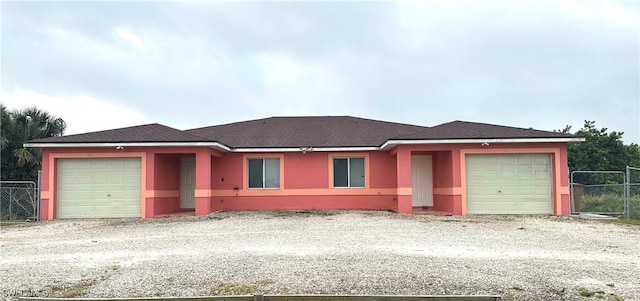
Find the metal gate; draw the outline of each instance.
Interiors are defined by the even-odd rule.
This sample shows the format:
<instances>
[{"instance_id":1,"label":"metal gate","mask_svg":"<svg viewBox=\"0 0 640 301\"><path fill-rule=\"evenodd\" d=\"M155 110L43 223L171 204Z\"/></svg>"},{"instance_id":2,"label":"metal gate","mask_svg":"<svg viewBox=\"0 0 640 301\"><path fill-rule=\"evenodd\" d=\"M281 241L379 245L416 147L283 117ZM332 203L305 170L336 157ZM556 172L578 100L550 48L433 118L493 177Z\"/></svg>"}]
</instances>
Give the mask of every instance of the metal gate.
<instances>
[{"instance_id":1,"label":"metal gate","mask_svg":"<svg viewBox=\"0 0 640 301\"><path fill-rule=\"evenodd\" d=\"M627 185L625 172L619 171L573 171L571 174L570 184L571 196L571 209L572 213L590 213L614 215L623 215L626 211L626 191Z\"/></svg>"},{"instance_id":2,"label":"metal gate","mask_svg":"<svg viewBox=\"0 0 640 301\"><path fill-rule=\"evenodd\" d=\"M0 181L0 220L5 221L19 221L21 222L27 220L33 221L38 220L39 214L39 195L37 182L31 181Z\"/></svg>"},{"instance_id":3,"label":"metal gate","mask_svg":"<svg viewBox=\"0 0 640 301\"><path fill-rule=\"evenodd\" d=\"M631 219L640 220L640 168L632 167L626 167L626 177L627 181L626 190L626 218Z\"/></svg>"}]
</instances>

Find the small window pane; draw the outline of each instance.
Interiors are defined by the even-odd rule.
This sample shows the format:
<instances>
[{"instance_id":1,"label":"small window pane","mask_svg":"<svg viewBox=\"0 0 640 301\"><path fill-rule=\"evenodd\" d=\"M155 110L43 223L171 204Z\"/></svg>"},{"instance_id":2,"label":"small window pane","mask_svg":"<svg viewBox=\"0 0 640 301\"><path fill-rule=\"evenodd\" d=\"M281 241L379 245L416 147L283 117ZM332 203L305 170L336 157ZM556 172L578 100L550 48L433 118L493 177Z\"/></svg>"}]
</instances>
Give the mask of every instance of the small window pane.
<instances>
[{"instance_id":1,"label":"small window pane","mask_svg":"<svg viewBox=\"0 0 640 301\"><path fill-rule=\"evenodd\" d=\"M349 158L350 176L350 187L365 187L365 183L364 162L364 158Z\"/></svg>"},{"instance_id":2,"label":"small window pane","mask_svg":"<svg viewBox=\"0 0 640 301\"><path fill-rule=\"evenodd\" d=\"M340 159L333 159L334 184L334 187L348 187L348 161L345 157Z\"/></svg>"},{"instance_id":3,"label":"small window pane","mask_svg":"<svg viewBox=\"0 0 640 301\"><path fill-rule=\"evenodd\" d=\"M249 188L263 188L263 164L262 159L248 159L249 178L249 182L248 184Z\"/></svg>"},{"instance_id":4,"label":"small window pane","mask_svg":"<svg viewBox=\"0 0 640 301\"><path fill-rule=\"evenodd\" d=\"M280 188L280 160L276 158L277 159L265 159L265 188Z\"/></svg>"}]
</instances>

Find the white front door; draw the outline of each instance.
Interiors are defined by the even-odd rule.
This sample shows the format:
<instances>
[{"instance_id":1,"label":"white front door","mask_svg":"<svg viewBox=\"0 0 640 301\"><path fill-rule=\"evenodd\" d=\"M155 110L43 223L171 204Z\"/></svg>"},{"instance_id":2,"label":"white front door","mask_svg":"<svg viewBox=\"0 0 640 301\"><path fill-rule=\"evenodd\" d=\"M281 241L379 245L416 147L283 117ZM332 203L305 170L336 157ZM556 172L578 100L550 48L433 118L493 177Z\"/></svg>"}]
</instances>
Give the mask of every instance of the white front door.
<instances>
[{"instance_id":1,"label":"white front door","mask_svg":"<svg viewBox=\"0 0 640 301\"><path fill-rule=\"evenodd\" d=\"M195 208L195 157L181 157L180 180L180 207L183 209L191 209Z\"/></svg>"},{"instance_id":2,"label":"white front door","mask_svg":"<svg viewBox=\"0 0 640 301\"><path fill-rule=\"evenodd\" d=\"M412 155L411 158L412 180L412 206L419 207L419 206L426 207L433 206L433 193L432 189L433 185L432 172L432 155Z\"/></svg>"}]
</instances>

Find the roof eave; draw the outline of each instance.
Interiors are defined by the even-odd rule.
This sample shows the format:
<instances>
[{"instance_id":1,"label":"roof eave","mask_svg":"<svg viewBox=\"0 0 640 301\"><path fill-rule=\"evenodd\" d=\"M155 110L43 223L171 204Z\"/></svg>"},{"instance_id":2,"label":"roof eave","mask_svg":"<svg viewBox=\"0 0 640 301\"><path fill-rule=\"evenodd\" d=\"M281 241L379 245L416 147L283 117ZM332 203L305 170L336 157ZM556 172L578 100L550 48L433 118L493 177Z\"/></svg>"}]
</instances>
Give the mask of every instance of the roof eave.
<instances>
[{"instance_id":1,"label":"roof eave","mask_svg":"<svg viewBox=\"0 0 640 301\"><path fill-rule=\"evenodd\" d=\"M228 152L260 153L277 152L300 152L313 151L320 152L343 151L375 151L381 149L376 146L354 147L290 147L276 148L278 147L264 148L255 147L247 148L233 148L217 142L122 142L118 143L114 142L100 143L95 142L87 143L68 142L50 143L29 142L24 144L24 147L43 148L79 148L102 147L209 147Z\"/></svg>"},{"instance_id":2,"label":"roof eave","mask_svg":"<svg viewBox=\"0 0 640 301\"><path fill-rule=\"evenodd\" d=\"M485 138L463 139L431 139L402 140L390 139L379 148L383 150L389 150L399 145L431 144L450 144L489 143L545 143L552 142L556 143L561 142L582 142L586 139L582 137L561 137L557 138Z\"/></svg>"},{"instance_id":3,"label":"roof eave","mask_svg":"<svg viewBox=\"0 0 640 301\"><path fill-rule=\"evenodd\" d=\"M482 144L499 143L516 143L581 142L586 140L582 137L562 137L560 138L493 138L483 139L479 138L471 139L420 139L412 140L392 139L388 140L381 146L341 147L289 147L277 148L279 147L265 148L254 147L248 148L233 148L217 142L82 142L59 142L55 143L31 142L23 143L24 147L43 148L79 148L102 147L209 147L226 152L253 153L286 152L304 152L308 151L323 152L332 152L341 151L345 152L354 151L368 151L389 150L399 145L436 144L463 144L478 143Z\"/></svg>"},{"instance_id":4,"label":"roof eave","mask_svg":"<svg viewBox=\"0 0 640 301\"><path fill-rule=\"evenodd\" d=\"M92 142L60 142L56 143L28 142L23 144L24 147L41 148L79 148L102 147L210 147L219 150L228 152L232 149L223 144L216 142L98 142L100 143Z\"/></svg>"},{"instance_id":5,"label":"roof eave","mask_svg":"<svg viewBox=\"0 0 640 301\"><path fill-rule=\"evenodd\" d=\"M262 152L266 153L271 152L305 152L309 151L320 152L336 152L340 151L344 152L355 151L377 151L381 149L376 146L369 146L367 147L296 147L274 148L260 148L256 147L250 148L236 148L232 149L232 152L253 153L258 153Z\"/></svg>"}]
</instances>

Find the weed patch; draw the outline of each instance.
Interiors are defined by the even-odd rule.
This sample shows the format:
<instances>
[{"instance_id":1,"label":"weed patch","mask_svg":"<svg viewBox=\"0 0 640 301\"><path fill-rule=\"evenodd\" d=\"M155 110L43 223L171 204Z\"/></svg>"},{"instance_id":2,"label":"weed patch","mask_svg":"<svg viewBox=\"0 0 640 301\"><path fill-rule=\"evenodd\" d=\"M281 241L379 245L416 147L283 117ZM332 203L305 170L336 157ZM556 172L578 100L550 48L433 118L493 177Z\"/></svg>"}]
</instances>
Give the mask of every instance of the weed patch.
<instances>
[{"instance_id":1,"label":"weed patch","mask_svg":"<svg viewBox=\"0 0 640 301\"><path fill-rule=\"evenodd\" d=\"M219 283L219 284L212 286L211 290L213 294L218 295L222 295L229 294L227 295L248 294L255 294L258 290L258 285L249 284L227 283Z\"/></svg>"},{"instance_id":2,"label":"weed patch","mask_svg":"<svg viewBox=\"0 0 640 301\"><path fill-rule=\"evenodd\" d=\"M260 291L264 290L264 287L275 283L275 281L271 279L262 279L254 283L214 283L211 287L211 293L215 295L247 295L259 293Z\"/></svg>"},{"instance_id":3,"label":"weed patch","mask_svg":"<svg viewBox=\"0 0 640 301\"><path fill-rule=\"evenodd\" d=\"M626 219L617 219L615 220L611 220L612 222L617 223L623 224L634 225L640 226L640 220Z\"/></svg>"},{"instance_id":4,"label":"weed patch","mask_svg":"<svg viewBox=\"0 0 640 301\"><path fill-rule=\"evenodd\" d=\"M560 296L565 294L566 292L566 288L562 287L564 288L560 289L552 288L548 290L549 292Z\"/></svg>"},{"instance_id":5,"label":"weed patch","mask_svg":"<svg viewBox=\"0 0 640 301\"><path fill-rule=\"evenodd\" d=\"M337 214L337 212L333 210L276 210L271 212L272 217L301 217L322 216L332 216Z\"/></svg>"},{"instance_id":6,"label":"weed patch","mask_svg":"<svg viewBox=\"0 0 640 301\"><path fill-rule=\"evenodd\" d=\"M593 297L596 293L596 292L586 288L582 287L580 289L579 287L579 292L580 296L585 297Z\"/></svg>"},{"instance_id":7,"label":"weed patch","mask_svg":"<svg viewBox=\"0 0 640 301\"><path fill-rule=\"evenodd\" d=\"M73 298L82 296L88 289L96 283L96 279L87 279L89 280L84 280L77 283L66 286L64 285L52 285L48 286L50 292L49 297L62 298Z\"/></svg>"}]
</instances>

